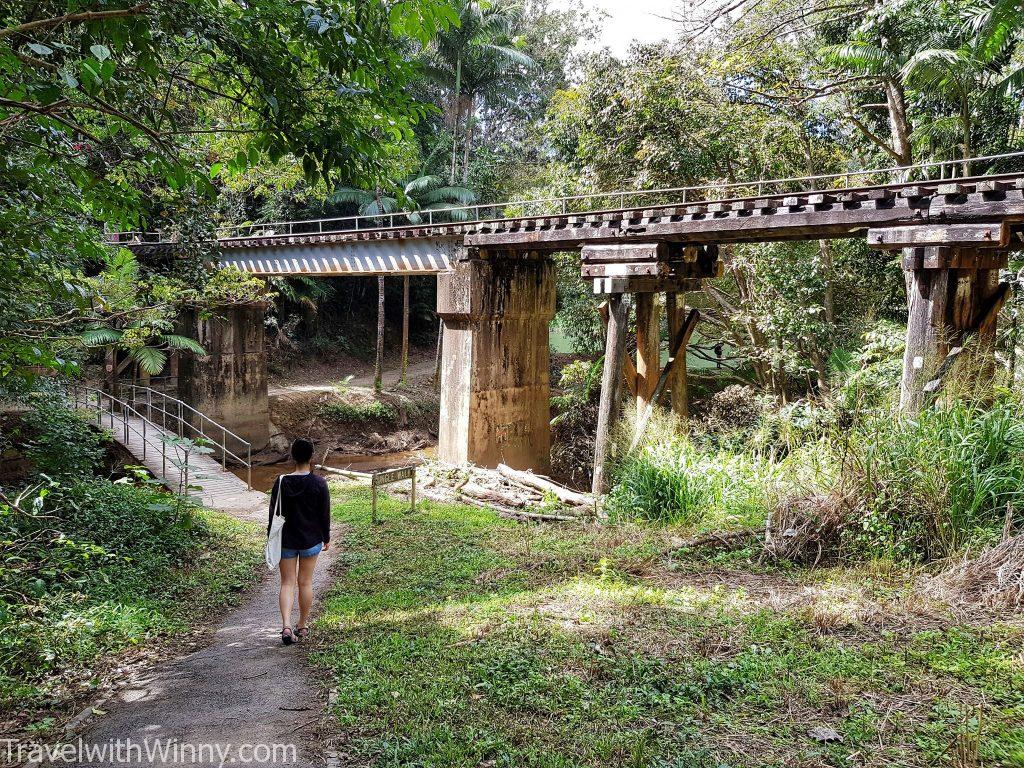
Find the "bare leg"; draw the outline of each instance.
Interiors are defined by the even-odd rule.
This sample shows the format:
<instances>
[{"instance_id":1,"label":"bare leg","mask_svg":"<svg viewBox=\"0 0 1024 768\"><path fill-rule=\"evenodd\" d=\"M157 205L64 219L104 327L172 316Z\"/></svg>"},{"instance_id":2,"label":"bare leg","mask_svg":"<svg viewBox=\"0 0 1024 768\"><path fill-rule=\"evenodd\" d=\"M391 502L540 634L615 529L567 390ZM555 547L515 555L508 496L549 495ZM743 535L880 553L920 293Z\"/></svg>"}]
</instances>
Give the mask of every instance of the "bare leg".
<instances>
[{"instance_id":1,"label":"bare leg","mask_svg":"<svg viewBox=\"0 0 1024 768\"><path fill-rule=\"evenodd\" d=\"M282 620L282 628L291 627L291 616L296 585L297 563L298 558L280 559L281 586L279 596L279 604Z\"/></svg>"},{"instance_id":2,"label":"bare leg","mask_svg":"<svg viewBox=\"0 0 1024 768\"><path fill-rule=\"evenodd\" d=\"M313 590L312 579L318 556L308 557L299 557L298 575L300 618L297 627L308 627L309 616L313 600Z\"/></svg>"}]
</instances>

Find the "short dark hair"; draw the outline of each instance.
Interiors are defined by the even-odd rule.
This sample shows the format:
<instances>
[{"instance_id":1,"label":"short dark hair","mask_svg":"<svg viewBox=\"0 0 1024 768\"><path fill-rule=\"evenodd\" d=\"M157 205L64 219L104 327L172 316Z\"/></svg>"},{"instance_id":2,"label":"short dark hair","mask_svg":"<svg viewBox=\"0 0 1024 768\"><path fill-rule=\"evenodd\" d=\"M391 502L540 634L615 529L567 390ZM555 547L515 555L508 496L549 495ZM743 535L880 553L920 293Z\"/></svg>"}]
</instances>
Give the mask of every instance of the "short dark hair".
<instances>
[{"instance_id":1,"label":"short dark hair","mask_svg":"<svg viewBox=\"0 0 1024 768\"><path fill-rule=\"evenodd\" d=\"M310 440L302 438L298 438L292 442L290 453L293 459L300 464L309 462L313 456L314 446Z\"/></svg>"}]
</instances>

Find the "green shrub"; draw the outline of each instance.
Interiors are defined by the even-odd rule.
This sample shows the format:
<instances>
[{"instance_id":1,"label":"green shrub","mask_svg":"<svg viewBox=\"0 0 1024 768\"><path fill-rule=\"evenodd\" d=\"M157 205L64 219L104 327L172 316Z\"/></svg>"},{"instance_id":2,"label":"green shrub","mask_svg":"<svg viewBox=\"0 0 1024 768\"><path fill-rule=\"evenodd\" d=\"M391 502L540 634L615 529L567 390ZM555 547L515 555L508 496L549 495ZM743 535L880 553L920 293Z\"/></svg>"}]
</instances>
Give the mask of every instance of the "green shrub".
<instances>
[{"instance_id":1,"label":"green shrub","mask_svg":"<svg viewBox=\"0 0 1024 768\"><path fill-rule=\"evenodd\" d=\"M642 445L618 462L613 475L614 484L607 501L608 514L617 518L632 518L669 523L698 524L710 527L760 524L777 497L788 470L783 464L755 455L744 455L721 450L710 452L702 450L687 436L680 431L680 426L670 416L654 417Z\"/></svg>"},{"instance_id":2,"label":"green shrub","mask_svg":"<svg viewBox=\"0 0 1024 768\"><path fill-rule=\"evenodd\" d=\"M850 534L853 545L872 555L914 560L927 560L946 556L969 545L993 539L1002 529L1007 505L1020 510L1024 501L1024 408L1016 396L1004 391L992 406L959 399L947 407L928 408L913 418L874 412L836 440L843 446L840 492L852 503L858 527Z\"/></svg>"},{"instance_id":3,"label":"green shrub","mask_svg":"<svg viewBox=\"0 0 1024 768\"><path fill-rule=\"evenodd\" d=\"M320 406L319 411L321 416L337 421L358 424L376 423L380 424L393 425L397 423L399 419L398 409L392 405L375 400L363 403L354 403L339 401L325 403Z\"/></svg>"},{"instance_id":4,"label":"green shrub","mask_svg":"<svg viewBox=\"0 0 1024 768\"><path fill-rule=\"evenodd\" d=\"M109 438L105 433L95 427L80 414L63 405L60 395L53 393L41 393L37 399L45 402L45 407L37 407L25 414L23 422L25 432L21 437L22 448L37 470L52 477L89 477L101 466Z\"/></svg>"}]
</instances>

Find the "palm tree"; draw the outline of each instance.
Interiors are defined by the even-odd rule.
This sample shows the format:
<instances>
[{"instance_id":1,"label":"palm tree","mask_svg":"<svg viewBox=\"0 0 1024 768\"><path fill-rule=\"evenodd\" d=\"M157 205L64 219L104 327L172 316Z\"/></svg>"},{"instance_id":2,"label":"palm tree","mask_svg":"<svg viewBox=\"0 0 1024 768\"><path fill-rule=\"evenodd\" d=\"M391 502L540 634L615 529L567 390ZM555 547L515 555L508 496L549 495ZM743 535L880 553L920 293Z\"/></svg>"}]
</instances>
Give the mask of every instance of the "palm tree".
<instances>
[{"instance_id":1,"label":"palm tree","mask_svg":"<svg viewBox=\"0 0 1024 768\"><path fill-rule=\"evenodd\" d=\"M401 211L406 212L406 217L411 223L418 224L424 220L422 213L429 211L438 213L428 216L431 221L449 220L454 221L465 221L471 218L469 211L457 207L472 205L476 200L475 192L465 186L445 185L438 175L421 174L413 176L393 185L391 189L379 187L372 191L349 187L337 188L327 200L334 203L356 203L359 207L359 214L365 216L380 216Z\"/></svg>"},{"instance_id":2,"label":"palm tree","mask_svg":"<svg viewBox=\"0 0 1024 768\"><path fill-rule=\"evenodd\" d=\"M134 321L122 328L96 324L85 329L79 335L79 339L84 346L105 348L108 359L112 364L107 378L112 392L118 376L129 364L134 364L139 371L149 376L160 374L166 364L168 352L181 351L203 356L207 352L196 340L185 336L169 333L170 324L165 321ZM113 365L118 350L126 351L127 355L120 365Z\"/></svg>"},{"instance_id":3,"label":"palm tree","mask_svg":"<svg viewBox=\"0 0 1024 768\"><path fill-rule=\"evenodd\" d=\"M377 216L403 211L406 218L413 224L421 223L424 219L423 212L432 212L429 221L466 221L472 218L469 210L457 207L472 205L476 200L475 192L465 187L454 185L445 185L439 175L421 174L413 176L398 184L390 192L379 187L372 192L351 187L337 188L328 199L335 203L354 203L358 205L360 215ZM382 383L383 344L384 332L384 279L381 275L378 279L378 323L375 368L375 389L380 390ZM403 296L401 383L405 384L408 356L408 334L409 324L408 277L404 277Z\"/></svg>"},{"instance_id":4,"label":"palm tree","mask_svg":"<svg viewBox=\"0 0 1024 768\"><path fill-rule=\"evenodd\" d=\"M473 119L479 98L486 98L506 86L523 81L525 72L535 66L534 60L520 49L515 34L522 22L521 12L517 7L499 2L490 3L479 0L454 0L461 23L438 33L426 54L425 71L430 79L450 92L449 118L451 122L453 142L450 183L455 184L457 173L458 136L460 119L465 115L464 153L461 182L467 184L470 152L473 136Z\"/></svg>"},{"instance_id":5,"label":"palm tree","mask_svg":"<svg viewBox=\"0 0 1024 768\"><path fill-rule=\"evenodd\" d=\"M822 52L826 62L833 67L858 77L875 80L884 90L889 121L890 136L887 140L875 133L866 123L856 116L852 105L847 103L848 117L857 129L870 141L891 156L898 166L910 165L913 160L907 104L900 71L907 61L905 56L891 50L886 37L867 27L866 22L858 32L862 37L842 45L828 46Z\"/></svg>"}]
</instances>

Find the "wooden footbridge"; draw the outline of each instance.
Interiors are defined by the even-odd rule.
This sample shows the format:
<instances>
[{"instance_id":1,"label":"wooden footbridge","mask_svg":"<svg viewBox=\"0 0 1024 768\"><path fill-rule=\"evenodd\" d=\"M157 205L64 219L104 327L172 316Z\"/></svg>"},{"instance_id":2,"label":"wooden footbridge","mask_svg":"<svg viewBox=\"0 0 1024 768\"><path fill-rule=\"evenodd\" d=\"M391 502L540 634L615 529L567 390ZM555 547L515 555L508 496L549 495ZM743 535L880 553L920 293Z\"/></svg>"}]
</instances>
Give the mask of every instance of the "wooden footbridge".
<instances>
[{"instance_id":1,"label":"wooden footbridge","mask_svg":"<svg viewBox=\"0 0 1024 768\"><path fill-rule=\"evenodd\" d=\"M964 167L961 160L906 168L750 183L596 195L459 209L468 222L417 221L367 217L231 227L219 233L220 264L263 275L439 274L438 313L444 322L440 456L449 461L545 469L549 447L548 325L555 311L553 252L581 251L582 273L607 300L604 310L608 328L595 469L595 491L603 484L603 457L610 425L618 411L620 383L625 379L643 413L667 390L685 388L685 366L674 366L698 316L684 313L685 293L701 290L702 281L722 274L724 252L732 244L864 237L871 248L901 252L907 288L909 319L901 399L907 409L921 404L925 381L967 338L993 339L996 315L1008 291L998 278L1011 250L1024 248L1024 172L950 178ZM661 367L657 293L665 293L669 316L669 364ZM142 253L175 246L165 238L129 233L116 240ZM638 350L635 364L624 357L629 295L635 296ZM869 184L877 176L906 178L934 171L946 179ZM974 167L1023 157L1018 154L972 160ZM619 205L575 213L569 208L611 202Z\"/></svg>"}]
</instances>

